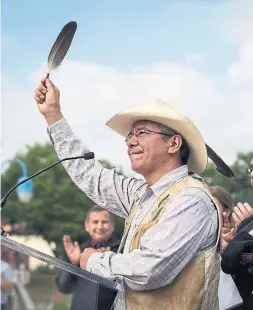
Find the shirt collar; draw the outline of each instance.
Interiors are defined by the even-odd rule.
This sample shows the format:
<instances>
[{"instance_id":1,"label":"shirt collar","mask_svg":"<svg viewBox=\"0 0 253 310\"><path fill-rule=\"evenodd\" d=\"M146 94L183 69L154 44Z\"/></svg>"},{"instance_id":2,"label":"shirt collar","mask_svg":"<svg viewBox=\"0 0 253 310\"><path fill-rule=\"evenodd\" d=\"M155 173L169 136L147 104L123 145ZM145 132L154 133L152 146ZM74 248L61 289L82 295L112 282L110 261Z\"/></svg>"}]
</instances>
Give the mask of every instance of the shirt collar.
<instances>
[{"instance_id":1,"label":"shirt collar","mask_svg":"<svg viewBox=\"0 0 253 310\"><path fill-rule=\"evenodd\" d=\"M98 246L98 248L102 247L106 247L108 243L108 241L104 242L99 242L93 239L91 239L91 244L93 248L97 248Z\"/></svg>"},{"instance_id":2,"label":"shirt collar","mask_svg":"<svg viewBox=\"0 0 253 310\"><path fill-rule=\"evenodd\" d=\"M160 178L157 182L153 184L150 188L153 192L156 197L159 197L167 188L171 186L175 183L180 179L188 175L188 167L187 165L183 165L166 174Z\"/></svg>"}]
</instances>

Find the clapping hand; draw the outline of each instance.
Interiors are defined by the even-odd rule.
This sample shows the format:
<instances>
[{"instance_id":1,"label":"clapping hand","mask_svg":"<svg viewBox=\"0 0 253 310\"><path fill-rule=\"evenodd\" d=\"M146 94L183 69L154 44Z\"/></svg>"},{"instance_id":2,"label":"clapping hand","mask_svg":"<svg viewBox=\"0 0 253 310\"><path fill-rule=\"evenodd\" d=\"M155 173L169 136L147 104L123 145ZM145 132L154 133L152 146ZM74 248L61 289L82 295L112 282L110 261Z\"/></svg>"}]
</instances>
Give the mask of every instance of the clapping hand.
<instances>
[{"instance_id":1,"label":"clapping hand","mask_svg":"<svg viewBox=\"0 0 253 310\"><path fill-rule=\"evenodd\" d=\"M235 228L232 228L228 217L229 217L228 213L224 212L222 214L223 221L222 234L222 248L225 249L230 242L234 239L236 235L236 231L242 221L251 216L253 216L253 210L251 206L247 203L243 204L239 202L235 207L233 213L232 212L232 217L235 223Z\"/></svg>"},{"instance_id":2,"label":"clapping hand","mask_svg":"<svg viewBox=\"0 0 253 310\"><path fill-rule=\"evenodd\" d=\"M241 224L242 221L251 216L253 216L253 208L247 203L242 204L242 203L239 202L234 208L234 212L233 212L232 216L235 222L237 227Z\"/></svg>"},{"instance_id":3,"label":"clapping hand","mask_svg":"<svg viewBox=\"0 0 253 310\"><path fill-rule=\"evenodd\" d=\"M231 227L231 225L229 221L229 214L227 212L223 212L222 215L223 220L222 233L222 249L225 249L229 243L229 242L233 240L236 235L236 233L235 229Z\"/></svg>"},{"instance_id":4,"label":"clapping hand","mask_svg":"<svg viewBox=\"0 0 253 310\"><path fill-rule=\"evenodd\" d=\"M64 235L63 239L63 243L65 251L71 263L75 265L78 265L80 261L80 257L81 253L80 247L77 241L73 243L70 236L66 235Z\"/></svg>"}]
</instances>

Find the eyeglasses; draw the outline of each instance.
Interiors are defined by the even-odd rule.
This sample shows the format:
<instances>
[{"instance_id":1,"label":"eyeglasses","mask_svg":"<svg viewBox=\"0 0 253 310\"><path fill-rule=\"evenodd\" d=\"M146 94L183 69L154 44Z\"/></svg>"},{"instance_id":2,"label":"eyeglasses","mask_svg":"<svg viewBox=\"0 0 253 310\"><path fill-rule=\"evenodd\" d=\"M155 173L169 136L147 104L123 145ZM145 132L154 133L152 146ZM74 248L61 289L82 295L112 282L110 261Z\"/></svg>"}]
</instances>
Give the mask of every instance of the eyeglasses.
<instances>
[{"instance_id":1,"label":"eyeglasses","mask_svg":"<svg viewBox=\"0 0 253 310\"><path fill-rule=\"evenodd\" d=\"M247 169L248 173L250 174L253 170L253 166L249 166L251 167Z\"/></svg>"},{"instance_id":2,"label":"eyeglasses","mask_svg":"<svg viewBox=\"0 0 253 310\"><path fill-rule=\"evenodd\" d=\"M151 133L158 134L166 136L171 137L176 134L167 134L160 132L158 132L146 129L141 129L137 130L134 134L134 132L129 132L129 133L126 138L125 141L126 142L128 142L134 135L138 139L143 136L151 134Z\"/></svg>"}]
</instances>

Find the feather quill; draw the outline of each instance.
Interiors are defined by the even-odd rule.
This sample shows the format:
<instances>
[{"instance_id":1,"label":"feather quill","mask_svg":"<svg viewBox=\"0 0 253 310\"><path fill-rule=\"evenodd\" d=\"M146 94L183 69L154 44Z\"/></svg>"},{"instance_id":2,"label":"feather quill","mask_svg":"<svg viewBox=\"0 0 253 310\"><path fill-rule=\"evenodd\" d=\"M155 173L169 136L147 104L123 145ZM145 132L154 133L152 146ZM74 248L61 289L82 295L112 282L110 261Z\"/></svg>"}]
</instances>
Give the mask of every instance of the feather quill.
<instances>
[{"instance_id":1,"label":"feather quill","mask_svg":"<svg viewBox=\"0 0 253 310\"><path fill-rule=\"evenodd\" d=\"M48 78L50 73L58 67L59 67L66 54L68 51L73 39L75 33L77 28L77 24L75 21L71 21L64 26L58 36L55 42L52 47L48 57L48 69L47 78Z\"/></svg>"},{"instance_id":2,"label":"feather quill","mask_svg":"<svg viewBox=\"0 0 253 310\"><path fill-rule=\"evenodd\" d=\"M230 178L235 176L233 172L227 164L214 152L211 147L206 144L207 152L209 158L213 161L216 166L216 170L218 171L225 176Z\"/></svg>"}]
</instances>

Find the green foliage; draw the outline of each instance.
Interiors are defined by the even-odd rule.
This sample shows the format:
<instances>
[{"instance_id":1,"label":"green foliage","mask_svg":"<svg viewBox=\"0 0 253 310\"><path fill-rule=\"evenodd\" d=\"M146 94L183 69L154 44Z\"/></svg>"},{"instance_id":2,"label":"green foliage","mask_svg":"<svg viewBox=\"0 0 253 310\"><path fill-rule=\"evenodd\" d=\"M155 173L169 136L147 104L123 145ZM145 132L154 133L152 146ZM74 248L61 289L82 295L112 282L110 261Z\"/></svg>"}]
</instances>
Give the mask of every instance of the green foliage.
<instances>
[{"instance_id":1,"label":"green foliage","mask_svg":"<svg viewBox=\"0 0 253 310\"><path fill-rule=\"evenodd\" d=\"M250 183L249 176L247 170L253 157L253 152L245 153L239 153L236 160L231 167L234 173L235 177L230 179L225 177L221 174L217 172L213 163L210 163L207 168L203 175L203 176L209 185L219 185L223 187L229 191L232 195L234 199L235 203L240 202L248 202L253 208L253 189Z\"/></svg>"},{"instance_id":2,"label":"green foliage","mask_svg":"<svg viewBox=\"0 0 253 310\"><path fill-rule=\"evenodd\" d=\"M82 242L88 237L83 225L87 212L94 203L74 184L61 164L60 164L33 179L34 192L34 196L31 202L27 204L20 203L15 192L11 194L2 213L3 219L11 223L25 223L25 234L30 234L41 235L46 240L57 244L56 253L58 257L63 252L62 243L62 238L64 234L68 234L75 240ZM26 153L22 154L17 154L16 157L22 160L26 165L30 175L54 163L58 160L51 144L37 144L28 147ZM21 174L19 165L12 163L2 176L1 188L1 192L5 193L14 185ZM116 233L120 234L122 230L122 219L116 219ZM113 167L108 161L101 161L104 166Z\"/></svg>"},{"instance_id":3,"label":"green foliage","mask_svg":"<svg viewBox=\"0 0 253 310\"><path fill-rule=\"evenodd\" d=\"M53 274L54 276L55 272L51 267L50 269L50 266L46 264L47 265L40 265L32 272L35 274Z\"/></svg>"},{"instance_id":4,"label":"green foliage","mask_svg":"<svg viewBox=\"0 0 253 310\"><path fill-rule=\"evenodd\" d=\"M65 303L58 303L60 304L56 303L54 306L53 310L69 310L69 305Z\"/></svg>"}]
</instances>

